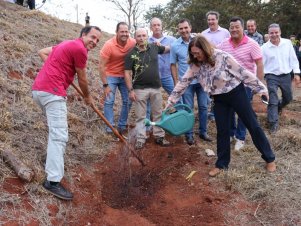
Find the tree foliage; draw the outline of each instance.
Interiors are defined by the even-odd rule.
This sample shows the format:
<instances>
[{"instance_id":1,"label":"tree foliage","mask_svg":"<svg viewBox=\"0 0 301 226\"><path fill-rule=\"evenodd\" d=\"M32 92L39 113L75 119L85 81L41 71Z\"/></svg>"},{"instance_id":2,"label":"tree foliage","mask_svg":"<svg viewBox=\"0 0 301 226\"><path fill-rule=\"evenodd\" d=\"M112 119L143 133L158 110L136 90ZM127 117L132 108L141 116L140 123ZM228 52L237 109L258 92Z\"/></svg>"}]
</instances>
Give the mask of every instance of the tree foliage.
<instances>
[{"instance_id":1,"label":"tree foliage","mask_svg":"<svg viewBox=\"0 0 301 226\"><path fill-rule=\"evenodd\" d=\"M257 28L262 33L267 33L267 28L270 23L279 23L281 27L283 37L287 37L291 34L301 34L301 26L299 25L301 20L301 9L299 0L269 0L271 1L263 0L209 0L211 1L203 0L171 0L164 8L160 5L152 8L145 14L145 19L149 21L154 16L161 18L167 30L173 33L176 33L176 27L179 19L186 18L190 20L192 24L193 32L200 32L208 27L205 16L206 12L213 10L218 11L221 15L219 22L220 26L227 28L229 27L229 19L233 16L241 16L244 20L253 19L257 20Z\"/></svg>"}]
</instances>

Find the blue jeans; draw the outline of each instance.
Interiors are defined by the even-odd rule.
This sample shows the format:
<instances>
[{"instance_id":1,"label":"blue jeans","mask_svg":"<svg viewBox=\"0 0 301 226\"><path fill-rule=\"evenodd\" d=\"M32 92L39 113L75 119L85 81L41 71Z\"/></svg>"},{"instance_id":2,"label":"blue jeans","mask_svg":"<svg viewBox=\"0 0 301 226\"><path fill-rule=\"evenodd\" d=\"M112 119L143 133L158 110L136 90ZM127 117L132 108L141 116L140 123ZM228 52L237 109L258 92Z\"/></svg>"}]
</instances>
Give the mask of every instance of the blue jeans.
<instances>
[{"instance_id":1,"label":"blue jeans","mask_svg":"<svg viewBox=\"0 0 301 226\"><path fill-rule=\"evenodd\" d=\"M109 86L111 90L111 93L106 97L104 105L104 115L113 127L115 125L114 120L114 113L113 108L115 100L116 89L118 88L120 92L122 99L122 105L121 110L119 116L118 124L118 128L122 130L126 129L128 114L128 91L123 77L117 77L107 76L107 81ZM109 127L105 127L107 132L112 132L112 131Z\"/></svg>"},{"instance_id":2,"label":"blue jeans","mask_svg":"<svg viewBox=\"0 0 301 226\"><path fill-rule=\"evenodd\" d=\"M170 76L161 78L161 83L163 88L168 94L169 95L170 95L174 88L174 82L171 74ZM150 119L151 111L150 101L148 99L147 106L147 111L146 116L149 120ZM149 126L145 128L148 130L150 130L150 126Z\"/></svg>"},{"instance_id":3,"label":"blue jeans","mask_svg":"<svg viewBox=\"0 0 301 226\"><path fill-rule=\"evenodd\" d=\"M247 133L246 127L240 118L238 116L237 123L237 128L236 125L236 120L234 111L233 111L231 119L231 123L230 136L234 136L238 139L244 141L246 137L246 131ZM249 87L245 87L246 93L248 98L251 104L252 98L253 100L253 95L251 90Z\"/></svg>"},{"instance_id":4,"label":"blue jeans","mask_svg":"<svg viewBox=\"0 0 301 226\"><path fill-rule=\"evenodd\" d=\"M174 82L171 74L170 76L161 78L161 83L163 88L168 94L169 95L170 95L174 88Z\"/></svg>"},{"instance_id":5,"label":"blue jeans","mask_svg":"<svg viewBox=\"0 0 301 226\"><path fill-rule=\"evenodd\" d=\"M202 86L198 83L196 84L192 84L188 86L185 92L182 96L183 99L183 103L187 105L193 110L194 108L194 94L196 94L198 106L199 127L199 134L204 136L207 132L207 113L208 101L208 97L207 93L203 90ZM186 133L186 137L193 137L193 128L192 130Z\"/></svg>"},{"instance_id":6,"label":"blue jeans","mask_svg":"<svg viewBox=\"0 0 301 226\"><path fill-rule=\"evenodd\" d=\"M217 156L218 158L215 164L217 168L224 169L228 168L230 161L231 155L230 150L230 138L229 140L230 133L231 115L234 110L244 123L246 126L252 138L252 140L257 149L261 153L261 157L268 163L273 162L275 158L275 156L271 148L268 140L258 122L256 116L255 112L253 110L243 84L241 84L229 92L224 94L214 95L214 107L215 119L217 131Z\"/></svg>"},{"instance_id":7,"label":"blue jeans","mask_svg":"<svg viewBox=\"0 0 301 226\"><path fill-rule=\"evenodd\" d=\"M210 104L211 107L208 113L208 118L210 119L214 119L213 103L212 99L209 97L209 96L208 94L208 107Z\"/></svg>"}]
</instances>

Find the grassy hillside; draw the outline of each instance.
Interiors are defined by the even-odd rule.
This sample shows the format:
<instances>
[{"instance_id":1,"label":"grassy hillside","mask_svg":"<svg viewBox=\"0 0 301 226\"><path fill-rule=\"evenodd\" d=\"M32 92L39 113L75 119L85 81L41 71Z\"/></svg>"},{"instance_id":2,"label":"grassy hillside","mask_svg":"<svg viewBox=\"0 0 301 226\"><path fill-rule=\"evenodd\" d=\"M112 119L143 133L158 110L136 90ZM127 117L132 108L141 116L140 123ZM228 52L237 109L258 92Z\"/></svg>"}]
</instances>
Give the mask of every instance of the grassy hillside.
<instances>
[{"instance_id":1,"label":"grassy hillside","mask_svg":"<svg viewBox=\"0 0 301 226\"><path fill-rule=\"evenodd\" d=\"M129 167L128 153L113 143L113 139L104 133L104 122L86 105L71 86L68 91L68 110L69 140L65 156L65 174L63 182L77 194L72 202L64 202L43 191L41 184L45 176L44 169L48 131L46 119L41 110L33 101L31 95L31 86L34 78L43 63L36 52L42 48L54 45L64 40L78 37L82 26L78 24L62 21L35 10L30 11L23 7L0 0L0 150L11 150L21 159L33 169L36 175L31 183L22 183L0 156L0 225L132 225L133 222L149 220L152 224L136 224L140 225L199 225L199 216L210 220L214 216L225 216L222 220L223 224L215 224L214 219L209 225L301 225L301 120L301 87L295 89L294 100L283 112L280 120L280 131L275 135L267 135L276 154L277 171L271 175L265 172L263 163L248 134L247 144L242 151L232 153L231 168L216 178L208 178L209 167L213 167L215 159L204 155L204 148L215 150L215 141L209 144L205 144L198 140L199 144L189 148L179 137L169 149L160 150L149 142L148 149L142 152L148 165L144 170ZM89 53L88 72L90 89L97 107L102 111L103 95L98 72L98 54L101 46L111 35L104 33L100 45ZM234 208L225 199L234 203L241 200L241 195L256 207L250 215L243 204ZM138 180L133 180L133 193L129 193L127 177L127 173ZM267 130L266 113L261 113L258 117L263 128ZM199 170L190 183L184 178L193 170ZM209 134L216 137L214 122L209 123ZM260 106L266 112L266 107L257 99L257 113ZM161 193L154 192L153 187L162 189ZM185 200L189 193L193 198ZM139 204L136 209L131 203ZM113 179L120 178L120 184ZM175 187L177 192L169 192ZM248 221L250 216L256 221ZM211 212L207 214L208 204ZM130 196L135 202L128 201ZM139 188L143 191L139 197ZM112 155L107 155L110 148ZM121 96L117 96L118 104ZM180 204L174 207L173 203ZM198 223L189 223L193 220Z\"/></svg>"},{"instance_id":2,"label":"grassy hillside","mask_svg":"<svg viewBox=\"0 0 301 226\"><path fill-rule=\"evenodd\" d=\"M44 176L43 168L47 138L47 127L45 123L46 119L43 115L39 107L32 101L31 94L31 87L34 77L42 65L42 62L37 53L38 50L45 47L54 45L64 40L78 37L82 26L78 24L62 21L35 10L29 10L17 5L0 1L0 88L0 144L7 149L11 149L27 163L35 168L37 174L36 181L41 181ZM84 149L89 157L90 152L94 153L106 150L106 137L103 133L103 124L97 116L88 108L84 104L80 99L74 90L71 87L68 92L68 104L69 112L68 114L70 135L66 161L67 169L70 162L74 163L78 157L77 153ZM88 72L90 87L93 96L99 108L101 108L99 100L101 94L99 74L97 69L99 49L110 36L104 31L99 45L89 53ZM0 182L6 175L12 173L5 163L4 165L0 157ZM101 147L101 150L96 150L95 147Z\"/></svg>"}]
</instances>

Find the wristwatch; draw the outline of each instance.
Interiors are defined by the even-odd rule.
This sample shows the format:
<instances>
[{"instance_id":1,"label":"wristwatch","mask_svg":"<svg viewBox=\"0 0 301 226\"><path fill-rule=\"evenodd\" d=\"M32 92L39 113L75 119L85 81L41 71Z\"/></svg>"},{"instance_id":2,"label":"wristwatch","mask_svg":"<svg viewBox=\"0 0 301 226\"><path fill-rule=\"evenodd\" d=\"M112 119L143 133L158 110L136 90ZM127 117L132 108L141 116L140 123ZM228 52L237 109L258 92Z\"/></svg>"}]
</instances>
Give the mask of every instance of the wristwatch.
<instances>
[{"instance_id":1,"label":"wristwatch","mask_svg":"<svg viewBox=\"0 0 301 226\"><path fill-rule=\"evenodd\" d=\"M103 85L104 88L108 87L108 84L106 83L104 84Z\"/></svg>"},{"instance_id":2,"label":"wristwatch","mask_svg":"<svg viewBox=\"0 0 301 226\"><path fill-rule=\"evenodd\" d=\"M128 92L130 92L134 90L133 87L129 89Z\"/></svg>"}]
</instances>

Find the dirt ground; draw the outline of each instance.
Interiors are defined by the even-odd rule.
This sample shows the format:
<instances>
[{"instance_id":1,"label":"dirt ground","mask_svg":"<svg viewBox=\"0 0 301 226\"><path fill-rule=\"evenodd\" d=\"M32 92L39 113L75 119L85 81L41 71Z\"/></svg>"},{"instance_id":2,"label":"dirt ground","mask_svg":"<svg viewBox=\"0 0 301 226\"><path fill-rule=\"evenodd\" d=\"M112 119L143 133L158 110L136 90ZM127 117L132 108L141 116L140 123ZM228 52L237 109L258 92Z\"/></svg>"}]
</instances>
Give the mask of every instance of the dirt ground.
<instances>
[{"instance_id":1,"label":"dirt ground","mask_svg":"<svg viewBox=\"0 0 301 226\"><path fill-rule=\"evenodd\" d=\"M141 226L156 225L261 225L256 215L259 205L268 205L268 203L263 203L247 201L243 196L228 184L223 182L218 178L209 178L208 173L209 169L214 166L216 157L207 157L203 149L215 146L198 139L196 144L190 147L185 143L183 137L167 137L173 144L169 147L158 147L151 136L148 140L145 148L137 153L144 166L130 152L134 150L132 144L135 137L135 130L131 129L128 146L112 139L111 151L107 154L103 161L96 162L92 164L78 164L67 170L72 172L71 177L64 179L63 184L73 192L75 199L71 202L61 201L48 194L39 187L33 188L16 177L5 178L3 185L0 189L16 197L16 201L8 202L1 210L13 213L6 219L0 216L0 222L6 222L2 225L106 225L110 226L119 225L128 226L137 225ZM48 222L34 214L39 205L40 200L33 202L30 196L34 188L41 199L49 198L43 211L47 216ZM254 101L254 107L259 113L266 110L257 97ZM286 110L284 114L294 117L293 112ZM214 130L214 122L209 122L209 128ZM187 179L188 175L195 171L191 179Z\"/></svg>"},{"instance_id":2,"label":"dirt ground","mask_svg":"<svg viewBox=\"0 0 301 226\"><path fill-rule=\"evenodd\" d=\"M152 137L144 149L139 154L145 164L143 167L137 159L130 154L129 148L117 143L112 147L112 151L106 158L104 162L95 164L88 167L75 166L69 170L74 171L73 185L64 180L64 184L74 192L75 197L72 202L59 201L63 205L72 210L64 215L58 212L59 206L49 203L46 210L50 217L52 225L64 225L63 221L64 217L67 225L173 225L245 225L249 222L256 220L254 216L257 204L245 201L241 194L231 191L217 180L207 177L209 168L213 166L215 158L208 157L197 147L203 143L199 141L196 146L188 147L181 138L175 138L169 137L173 144L171 148L159 147L153 143ZM14 204L6 206L7 210L14 211L15 216L22 215L22 211L32 212L31 203L27 202L29 198L26 189L26 184L15 177L6 178L3 187L5 191L20 197L18 208L14 208ZM27 220L25 225L40 225L39 219L32 218ZM9 220L3 225L20 225L20 220ZM191 180L185 179L192 171L196 171ZM5 222L5 219L0 219L0 222Z\"/></svg>"},{"instance_id":3,"label":"dirt ground","mask_svg":"<svg viewBox=\"0 0 301 226\"><path fill-rule=\"evenodd\" d=\"M40 110L32 101L30 90L32 80L42 63L37 54L38 50L66 39L77 37L80 25L58 20L37 11L30 11L18 6L0 1L0 83L0 149L3 142L35 170L36 178L30 183L22 182L9 166L0 157L0 224L5 226L66 225L144 226L153 225L165 226L212 225L301 225L301 182L300 146L301 88L296 89L294 101L282 112L280 133L275 136L267 135L276 153L278 170L275 174L268 174L264 169L264 163L255 149L249 137L247 137L247 144L243 151L232 154L231 169L216 178L210 178L207 173L214 165L216 158L206 156L205 149L217 150L215 140L211 143L202 142L196 135L197 143L189 148L182 137L167 137L173 144L169 147L158 147L151 136L145 148L137 154L146 166L141 165L131 152L136 130L130 130L130 145L126 146L113 138L107 137L104 131L104 124L94 112L86 107L74 92L70 89L68 106L69 140L65 158L65 176L62 183L74 193L74 200L70 202L60 200L45 192L41 185L44 179L45 152L47 141L47 128ZM102 110L103 102L98 100L102 93L98 75L98 52L101 45L111 36L104 33L99 48L90 54L88 74L92 93L98 108ZM266 107L256 96L253 105L262 126L266 131ZM216 134L214 122L209 122L209 135L214 138Z\"/></svg>"}]
</instances>

